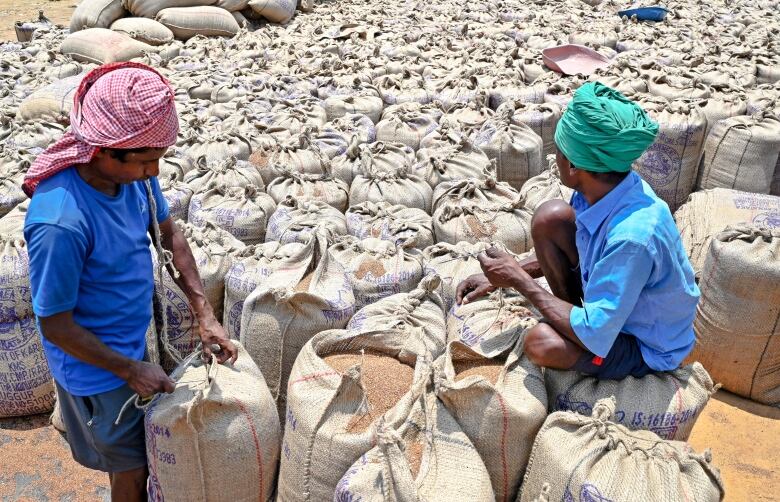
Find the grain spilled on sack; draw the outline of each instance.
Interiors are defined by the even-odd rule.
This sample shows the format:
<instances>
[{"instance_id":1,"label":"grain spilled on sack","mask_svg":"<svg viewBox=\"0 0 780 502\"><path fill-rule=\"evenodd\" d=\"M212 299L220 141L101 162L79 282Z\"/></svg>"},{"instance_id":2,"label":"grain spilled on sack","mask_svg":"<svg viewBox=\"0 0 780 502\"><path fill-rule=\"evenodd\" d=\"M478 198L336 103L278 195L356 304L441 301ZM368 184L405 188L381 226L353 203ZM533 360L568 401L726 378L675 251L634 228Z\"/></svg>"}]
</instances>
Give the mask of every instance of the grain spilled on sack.
<instances>
[{"instance_id":1,"label":"grain spilled on sack","mask_svg":"<svg viewBox=\"0 0 780 502\"><path fill-rule=\"evenodd\" d=\"M474 375L482 376L492 384L496 384L503 368L504 362L500 360L491 360L485 359L483 360L461 361L454 361L453 365L456 373L455 380L457 382Z\"/></svg>"},{"instance_id":2,"label":"grain spilled on sack","mask_svg":"<svg viewBox=\"0 0 780 502\"><path fill-rule=\"evenodd\" d=\"M313 278L314 273L313 271L306 274L302 280L298 283L294 289L296 293L304 292L308 292L311 283Z\"/></svg>"},{"instance_id":3,"label":"grain spilled on sack","mask_svg":"<svg viewBox=\"0 0 780 502\"><path fill-rule=\"evenodd\" d=\"M413 478L416 478L419 472L421 466L425 443L422 438L418 438L418 439L407 444L405 452L406 458L410 468Z\"/></svg>"},{"instance_id":4,"label":"grain spilled on sack","mask_svg":"<svg viewBox=\"0 0 780 502\"><path fill-rule=\"evenodd\" d=\"M347 353L328 355L323 358L325 362L335 370L343 374L350 368L356 365L361 365L361 378L368 402L368 412L364 415L356 415L347 427L348 432L357 433L364 431L376 420L396 404L410 389L413 381L414 369L396 359L385 354L366 352L365 354L355 353Z\"/></svg>"}]
</instances>

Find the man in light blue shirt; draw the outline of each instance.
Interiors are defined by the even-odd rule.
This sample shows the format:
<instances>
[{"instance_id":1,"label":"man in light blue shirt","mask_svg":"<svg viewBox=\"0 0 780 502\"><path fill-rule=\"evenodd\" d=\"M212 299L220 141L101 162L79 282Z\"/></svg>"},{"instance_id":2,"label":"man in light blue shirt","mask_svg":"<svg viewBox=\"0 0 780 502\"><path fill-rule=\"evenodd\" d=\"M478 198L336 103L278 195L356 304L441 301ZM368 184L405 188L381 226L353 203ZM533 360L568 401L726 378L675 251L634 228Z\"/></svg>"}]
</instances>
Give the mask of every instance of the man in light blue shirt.
<instances>
[{"instance_id":1,"label":"man in light blue shirt","mask_svg":"<svg viewBox=\"0 0 780 502\"><path fill-rule=\"evenodd\" d=\"M695 339L692 326L699 295L694 276L669 208L638 175L630 170L631 164L653 143L658 127L639 107L617 92L596 82L580 87L556 129L557 161L562 182L576 191L569 204L562 200L548 201L537 210L531 223L536 255L519 263L509 255L492 249L479 257L484 273L469 278L458 287L458 302L467 303L498 287L513 287L526 296L544 316L543 321L527 333L524 350L531 360L544 367L576 370L605 379L621 379L627 376L641 377L651 372L675 370L692 349ZM532 278L545 275L554 294L547 293Z\"/></svg>"}]
</instances>

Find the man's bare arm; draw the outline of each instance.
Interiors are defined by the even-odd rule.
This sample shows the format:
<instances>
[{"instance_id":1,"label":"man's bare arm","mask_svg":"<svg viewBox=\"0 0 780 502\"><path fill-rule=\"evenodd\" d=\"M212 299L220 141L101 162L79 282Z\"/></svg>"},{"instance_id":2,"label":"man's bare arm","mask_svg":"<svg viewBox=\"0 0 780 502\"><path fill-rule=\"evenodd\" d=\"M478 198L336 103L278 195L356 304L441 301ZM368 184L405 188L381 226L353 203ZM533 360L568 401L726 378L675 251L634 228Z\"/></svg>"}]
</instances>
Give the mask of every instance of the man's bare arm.
<instances>
[{"instance_id":1,"label":"man's bare arm","mask_svg":"<svg viewBox=\"0 0 780 502\"><path fill-rule=\"evenodd\" d=\"M544 275L535 253L533 253L525 258L519 260L520 265L526 272L531 278L536 279L541 277Z\"/></svg>"},{"instance_id":2,"label":"man's bare arm","mask_svg":"<svg viewBox=\"0 0 780 502\"><path fill-rule=\"evenodd\" d=\"M159 392L174 392L174 383L158 365L131 359L113 350L102 342L97 336L74 321L72 311L67 311L50 316L39 318L43 337L70 355L82 361L110 372L127 382L131 389L143 397L147 397Z\"/></svg>"}]
</instances>

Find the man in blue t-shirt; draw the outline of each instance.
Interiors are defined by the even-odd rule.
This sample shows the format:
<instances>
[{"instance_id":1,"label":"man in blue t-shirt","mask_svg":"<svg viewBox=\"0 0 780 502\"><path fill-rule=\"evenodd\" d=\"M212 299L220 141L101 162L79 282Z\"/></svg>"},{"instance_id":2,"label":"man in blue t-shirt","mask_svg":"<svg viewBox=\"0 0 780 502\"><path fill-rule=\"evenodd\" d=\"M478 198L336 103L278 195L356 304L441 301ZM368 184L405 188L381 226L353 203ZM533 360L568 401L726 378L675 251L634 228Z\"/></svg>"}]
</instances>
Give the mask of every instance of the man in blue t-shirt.
<instances>
[{"instance_id":1,"label":"man in blue t-shirt","mask_svg":"<svg viewBox=\"0 0 780 502\"><path fill-rule=\"evenodd\" d=\"M38 157L26 176L23 188L32 197L23 231L28 245L32 298L46 355L56 386L62 418L74 458L84 466L108 472L113 500L146 500L147 465L142 412L131 407L118 425L114 423L124 402L135 394L144 397L174 390L174 383L159 366L145 361L145 334L152 318L153 268L150 247L151 242L172 253L172 265L178 270L177 285L186 293L197 316L205 356L214 354L221 363L236 360L236 348L227 338L205 296L194 258L183 235L169 216L169 209L157 181L159 159L176 140L178 125L173 92L162 76L152 69L136 63L102 66L86 76L78 90L71 116L71 131Z\"/></svg>"},{"instance_id":2,"label":"man in blue t-shirt","mask_svg":"<svg viewBox=\"0 0 780 502\"><path fill-rule=\"evenodd\" d=\"M616 91L596 82L578 88L556 130L557 162L562 183L576 191L570 203L560 200L548 201L538 208L531 223L536 255L519 262L506 253L491 249L479 257L484 274L471 276L458 286L457 303L467 303L499 287L516 288L544 315L542 321L525 335L524 352L539 366L558 369L572 369L604 379L621 379L627 376L642 377L651 372L675 370L694 347L693 321L700 292L669 208L637 174L630 171L632 163L651 145L659 129L643 110ZM548 293L532 279L545 275L553 294Z\"/></svg>"}]
</instances>

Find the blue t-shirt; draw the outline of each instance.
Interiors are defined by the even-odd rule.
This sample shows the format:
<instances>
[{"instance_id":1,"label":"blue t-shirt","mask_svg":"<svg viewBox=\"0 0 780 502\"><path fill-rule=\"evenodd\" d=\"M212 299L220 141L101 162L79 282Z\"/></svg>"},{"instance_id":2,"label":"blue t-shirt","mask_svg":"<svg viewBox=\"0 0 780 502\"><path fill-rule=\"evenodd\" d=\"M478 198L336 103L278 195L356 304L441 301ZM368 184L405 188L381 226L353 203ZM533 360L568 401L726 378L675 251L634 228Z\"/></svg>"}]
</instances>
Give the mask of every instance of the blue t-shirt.
<instances>
[{"instance_id":1,"label":"blue t-shirt","mask_svg":"<svg viewBox=\"0 0 780 502\"><path fill-rule=\"evenodd\" d=\"M597 356L606 357L618 334L622 332L635 336L646 364L656 371L675 370L692 349L695 341L693 322L700 293L695 281L692 267L682 246L680 235L668 207L636 173L632 172L621 183L591 207L581 193L574 193L571 203L576 215L576 243L579 254L584 296L583 307L572 308L570 319L574 332L586 347Z\"/></svg>"},{"instance_id":2,"label":"blue t-shirt","mask_svg":"<svg viewBox=\"0 0 780 502\"><path fill-rule=\"evenodd\" d=\"M120 186L118 195L113 197L100 192L85 182L74 168L69 168L41 182L30 203L25 223L24 233L28 248L33 310L38 317L46 317L72 309L76 323L94 334L111 349L135 360L143 360L145 349L145 334L152 317L153 269L148 230L151 223L147 193L142 181ZM126 383L110 372L78 360L43 338L43 345L53 377L66 391L78 396L88 396L113 390ZM151 181L157 207L157 221L161 222L168 218L169 209L155 177Z\"/></svg>"}]
</instances>

